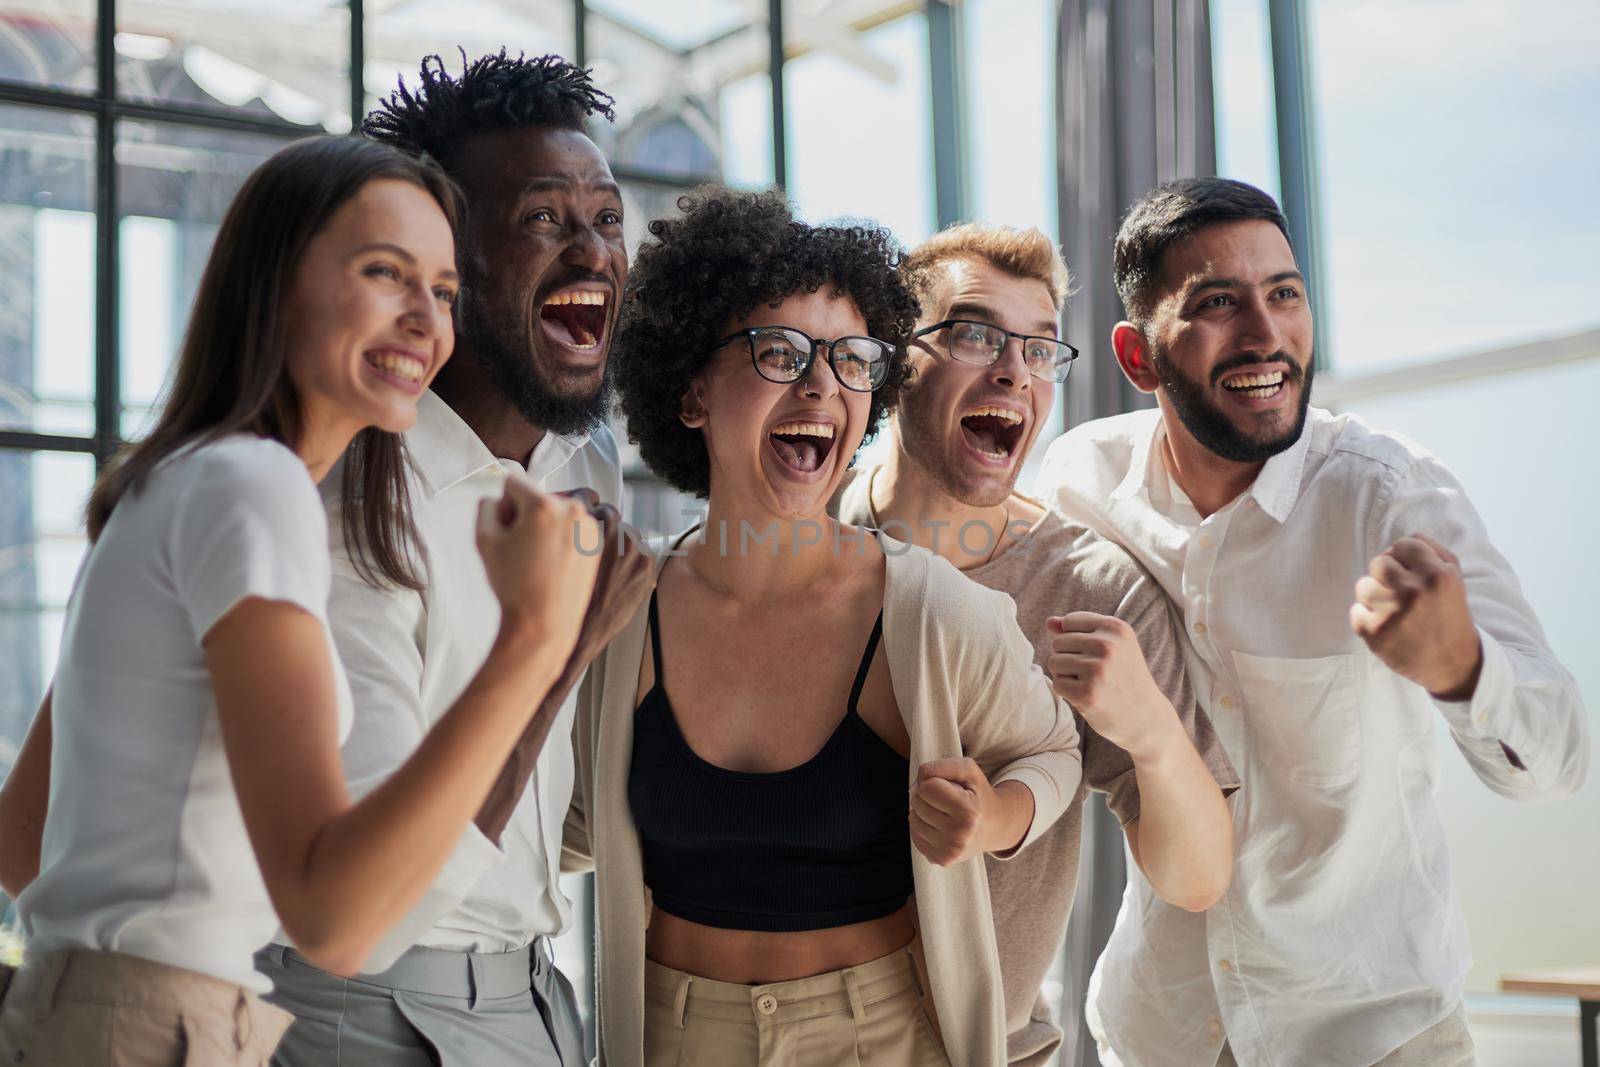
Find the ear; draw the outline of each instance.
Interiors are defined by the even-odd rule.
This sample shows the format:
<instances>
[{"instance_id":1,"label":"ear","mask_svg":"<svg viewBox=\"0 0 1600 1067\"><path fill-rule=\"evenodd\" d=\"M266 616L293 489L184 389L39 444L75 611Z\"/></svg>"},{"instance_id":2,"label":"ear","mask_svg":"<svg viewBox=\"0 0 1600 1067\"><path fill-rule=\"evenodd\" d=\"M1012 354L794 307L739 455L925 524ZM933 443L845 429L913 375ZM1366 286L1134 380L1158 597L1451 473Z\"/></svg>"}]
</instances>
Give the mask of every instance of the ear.
<instances>
[{"instance_id":1,"label":"ear","mask_svg":"<svg viewBox=\"0 0 1600 1067\"><path fill-rule=\"evenodd\" d=\"M704 401L703 385L697 375L680 397L680 419L687 428L696 429L703 427L707 417Z\"/></svg>"},{"instance_id":2,"label":"ear","mask_svg":"<svg viewBox=\"0 0 1600 1067\"><path fill-rule=\"evenodd\" d=\"M1142 331L1130 321L1121 321L1112 330L1112 347L1120 367L1127 378L1136 388L1145 393L1155 393L1158 387L1159 380L1150 358L1149 348Z\"/></svg>"}]
</instances>

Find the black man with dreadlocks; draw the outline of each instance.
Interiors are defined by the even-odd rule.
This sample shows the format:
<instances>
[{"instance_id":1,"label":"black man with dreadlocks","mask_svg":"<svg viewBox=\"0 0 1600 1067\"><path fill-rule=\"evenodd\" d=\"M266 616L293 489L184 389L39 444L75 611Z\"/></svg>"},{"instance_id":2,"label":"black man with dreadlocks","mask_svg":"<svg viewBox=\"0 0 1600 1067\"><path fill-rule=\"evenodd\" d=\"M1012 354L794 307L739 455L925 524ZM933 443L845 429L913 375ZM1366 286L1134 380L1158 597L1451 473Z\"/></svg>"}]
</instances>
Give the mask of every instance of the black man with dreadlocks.
<instances>
[{"instance_id":1,"label":"black man with dreadlocks","mask_svg":"<svg viewBox=\"0 0 1600 1067\"><path fill-rule=\"evenodd\" d=\"M437 55L423 60L418 87L401 86L364 121L364 135L437 161L465 193L469 218L457 242L462 289L455 311L455 356L419 402L416 427L404 436L415 476L409 489L426 572L419 589L382 587L368 580L336 534L329 619L354 695L354 726L342 754L353 795L379 787L479 672L501 629L501 612L473 545L479 509L510 477L546 491L573 491L614 504L623 494L616 445L603 422L611 397L606 355L627 270L620 191L584 124L591 114L612 118L611 98L591 85L588 73L556 57L510 57L502 50L449 75ZM558 886L562 826L573 788L572 694L586 662L643 600L649 573L637 551L623 543L614 510L597 505L610 515L607 546L579 646L439 878L352 981L321 971L284 944L269 945L256 958L277 989L271 1000L297 1016L272 1061L282 1067L345 1064L579 1067L583 1062L581 1027L571 987L554 966L548 941L570 925L572 907ZM331 515L364 487L343 487L336 471L323 485ZM406 375L411 361L400 351L372 354L394 375Z\"/></svg>"}]
</instances>

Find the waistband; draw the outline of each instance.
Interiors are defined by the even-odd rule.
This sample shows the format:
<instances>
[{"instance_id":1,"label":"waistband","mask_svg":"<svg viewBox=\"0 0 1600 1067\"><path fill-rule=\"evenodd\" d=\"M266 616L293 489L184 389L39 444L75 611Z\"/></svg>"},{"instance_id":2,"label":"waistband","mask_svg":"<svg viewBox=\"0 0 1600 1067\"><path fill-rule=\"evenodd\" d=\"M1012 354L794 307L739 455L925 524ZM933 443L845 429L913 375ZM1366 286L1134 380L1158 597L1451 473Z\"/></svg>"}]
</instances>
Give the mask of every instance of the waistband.
<instances>
[{"instance_id":1,"label":"waistband","mask_svg":"<svg viewBox=\"0 0 1600 1067\"><path fill-rule=\"evenodd\" d=\"M40 1023L50 1015L58 1000L97 1003L192 1017L209 1017L233 1035L240 1048L244 1048L254 1034L281 1034L293 1016L265 1002L250 989L214 976L125 954L92 950L66 950L28 959L12 982L13 993L33 989L33 1018Z\"/></svg>"},{"instance_id":2,"label":"waistband","mask_svg":"<svg viewBox=\"0 0 1600 1067\"><path fill-rule=\"evenodd\" d=\"M679 1026L688 1015L734 1022L747 1022L762 1027L847 1012L864 1022L866 1007L909 991L922 995L913 954L914 942L885 956L854 967L789 981L754 985L723 982L697 976L645 960L645 996L670 1009Z\"/></svg>"},{"instance_id":3,"label":"waistband","mask_svg":"<svg viewBox=\"0 0 1600 1067\"><path fill-rule=\"evenodd\" d=\"M547 937L539 937L525 947L501 953L476 953L416 946L404 953L388 968L380 972L360 974L351 980L390 990L440 996L476 998L496 998L514 996L528 991L554 971L553 953ZM268 948L268 955L281 967L289 960L306 967L316 967L291 948L275 943Z\"/></svg>"}]
</instances>

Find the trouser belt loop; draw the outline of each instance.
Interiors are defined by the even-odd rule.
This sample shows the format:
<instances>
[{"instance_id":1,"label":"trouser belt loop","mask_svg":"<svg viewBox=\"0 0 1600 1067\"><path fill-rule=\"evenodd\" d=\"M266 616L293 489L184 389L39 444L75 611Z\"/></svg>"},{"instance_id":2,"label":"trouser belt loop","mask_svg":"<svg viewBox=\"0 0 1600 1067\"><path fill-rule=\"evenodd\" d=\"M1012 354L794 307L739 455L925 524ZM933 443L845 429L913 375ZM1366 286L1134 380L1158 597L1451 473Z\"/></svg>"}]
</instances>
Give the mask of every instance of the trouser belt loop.
<instances>
[{"instance_id":1,"label":"trouser belt loop","mask_svg":"<svg viewBox=\"0 0 1600 1067\"><path fill-rule=\"evenodd\" d=\"M473 1010L479 1010L481 991L484 983L482 971L484 964L476 952L467 954L469 990L469 1002Z\"/></svg>"},{"instance_id":2,"label":"trouser belt loop","mask_svg":"<svg viewBox=\"0 0 1600 1067\"><path fill-rule=\"evenodd\" d=\"M686 1006L691 980L687 975L679 975L673 1010L673 1018L678 1028L682 1029L686 1028Z\"/></svg>"},{"instance_id":3,"label":"trouser belt loop","mask_svg":"<svg viewBox=\"0 0 1600 1067\"><path fill-rule=\"evenodd\" d=\"M842 972L853 1017L858 1026L864 1025L866 1021L866 1010L863 995L861 991L859 977L856 969L850 968Z\"/></svg>"},{"instance_id":4,"label":"trouser belt loop","mask_svg":"<svg viewBox=\"0 0 1600 1067\"><path fill-rule=\"evenodd\" d=\"M58 952L49 958L44 975L39 988L34 1010L34 1018L37 1023L46 1019L53 1008L56 993L70 960L71 952Z\"/></svg>"}]
</instances>

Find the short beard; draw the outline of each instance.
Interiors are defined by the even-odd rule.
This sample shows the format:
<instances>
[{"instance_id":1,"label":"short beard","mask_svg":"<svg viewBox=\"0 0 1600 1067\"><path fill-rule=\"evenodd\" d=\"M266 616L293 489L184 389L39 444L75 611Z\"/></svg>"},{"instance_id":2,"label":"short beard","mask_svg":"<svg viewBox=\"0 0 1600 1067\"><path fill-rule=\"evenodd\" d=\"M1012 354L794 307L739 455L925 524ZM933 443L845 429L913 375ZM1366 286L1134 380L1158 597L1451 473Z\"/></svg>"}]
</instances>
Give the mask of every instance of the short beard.
<instances>
[{"instance_id":1,"label":"short beard","mask_svg":"<svg viewBox=\"0 0 1600 1067\"><path fill-rule=\"evenodd\" d=\"M1308 412L1314 368L1309 362L1303 369L1282 352L1264 359L1252 358L1251 363L1280 362L1284 367L1285 387L1299 382L1300 390L1298 408L1292 428L1283 434L1268 438L1257 438L1242 433L1212 401L1203 386L1185 375L1163 353L1152 348L1151 362L1168 400L1189 433L1206 449L1222 459L1242 463L1260 463L1292 447L1301 437ZM1225 363L1217 369L1225 374L1227 367Z\"/></svg>"},{"instance_id":2,"label":"short beard","mask_svg":"<svg viewBox=\"0 0 1600 1067\"><path fill-rule=\"evenodd\" d=\"M1013 464L1011 480L1002 493L990 500L991 494L976 494L955 469L945 462L949 440L941 427L927 424L920 418L914 381L903 388L896 414L896 425L900 448L909 461L942 492L969 507L994 507L1009 497L1021 465Z\"/></svg>"},{"instance_id":3,"label":"short beard","mask_svg":"<svg viewBox=\"0 0 1600 1067\"><path fill-rule=\"evenodd\" d=\"M515 343L498 335L477 311L473 300L462 299L458 308L458 330L469 346L470 356L480 362L492 386L532 425L558 436L572 436L589 432L605 423L612 407L613 369L607 358L598 386L588 395L571 396L558 393L542 380L531 350L531 340Z\"/></svg>"}]
</instances>

